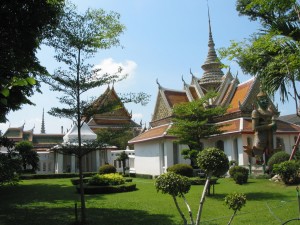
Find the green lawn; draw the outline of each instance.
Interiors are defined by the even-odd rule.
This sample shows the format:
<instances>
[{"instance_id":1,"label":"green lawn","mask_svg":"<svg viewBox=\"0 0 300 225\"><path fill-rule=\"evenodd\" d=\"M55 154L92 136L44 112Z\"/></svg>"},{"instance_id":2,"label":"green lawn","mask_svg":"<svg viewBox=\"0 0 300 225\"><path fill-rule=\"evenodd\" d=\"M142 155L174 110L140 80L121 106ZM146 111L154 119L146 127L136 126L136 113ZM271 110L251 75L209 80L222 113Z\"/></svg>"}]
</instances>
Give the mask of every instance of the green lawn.
<instances>
[{"instance_id":1,"label":"green lawn","mask_svg":"<svg viewBox=\"0 0 300 225\"><path fill-rule=\"evenodd\" d=\"M247 204L237 215L231 224L255 225L260 224L269 225L274 224L281 225L285 220L299 217L296 186L287 187L281 184L271 182L267 180L255 179L250 179L248 184L244 185L237 185L230 179L220 179L218 183L215 187L215 195L207 197L204 207L202 224L208 225L227 224L232 213L224 204L224 198L228 193L237 192L244 192L247 196ZM79 201L79 195L75 193L75 189L71 184L70 179L47 179L43 180L24 180L17 186L8 186L0 187L0 225L63 225L71 224L74 220L74 203ZM137 191L125 193L97 195L87 195L87 216L90 225L175 225L182 224L181 220L169 195L165 195L156 192L153 180L141 179L133 179L139 189ZM187 198L193 210L195 217L203 186L192 186ZM300 221L293 221L287 225L300 224Z\"/></svg>"}]
</instances>

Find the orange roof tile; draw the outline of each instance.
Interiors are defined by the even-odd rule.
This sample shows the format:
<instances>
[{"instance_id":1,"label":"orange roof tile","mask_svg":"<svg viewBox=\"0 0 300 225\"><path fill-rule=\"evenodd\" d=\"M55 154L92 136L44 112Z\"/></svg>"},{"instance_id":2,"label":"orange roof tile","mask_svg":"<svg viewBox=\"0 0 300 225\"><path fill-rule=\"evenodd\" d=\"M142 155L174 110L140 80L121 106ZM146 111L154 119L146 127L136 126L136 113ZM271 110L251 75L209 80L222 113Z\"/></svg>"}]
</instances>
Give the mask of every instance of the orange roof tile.
<instances>
[{"instance_id":1,"label":"orange roof tile","mask_svg":"<svg viewBox=\"0 0 300 225\"><path fill-rule=\"evenodd\" d=\"M155 127L150 129L136 137L132 139L127 143L132 144L134 144L135 143L147 141L159 138L166 137L173 137L168 135L167 136L167 131L170 125L171 124L166 124L164 125Z\"/></svg>"},{"instance_id":2,"label":"orange roof tile","mask_svg":"<svg viewBox=\"0 0 300 225\"><path fill-rule=\"evenodd\" d=\"M169 103L170 107L172 107L176 104L180 103L187 102L189 101L187 96L185 92L179 92L175 91L165 90L164 93L168 102L168 105Z\"/></svg>"},{"instance_id":3,"label":"orange roof tile","mask_svg":"<svg viewBox=\"0 0 300 225\"><path fill-rule=\"evenodd\" d=\"M230 106L227 111L227 113L231 113L234 112L239 111L239 102L242 103L243 103L247 96L251 88L253 83L254 83L254 79L251 79L239 85L238 86L236 89L234 94L230 102Z\"/></svg>"}]
</instances>

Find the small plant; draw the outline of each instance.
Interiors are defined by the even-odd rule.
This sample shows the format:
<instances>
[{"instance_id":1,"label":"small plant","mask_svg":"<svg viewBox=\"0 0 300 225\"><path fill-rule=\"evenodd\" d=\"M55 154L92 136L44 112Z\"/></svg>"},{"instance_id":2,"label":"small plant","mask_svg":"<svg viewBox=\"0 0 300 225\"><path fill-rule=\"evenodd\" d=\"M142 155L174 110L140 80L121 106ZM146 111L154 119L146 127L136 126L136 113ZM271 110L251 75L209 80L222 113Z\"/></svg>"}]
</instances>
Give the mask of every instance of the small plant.
<instances>
[{"instance_id":1,"label":"small plant","mask_svg":"<svg viewBox=\"0 0 300 225\"><path fill-rule=\"evenodd\" d=\"M190 189L191 185L187 177L179 175L173 172L168 172L166 173L161 175L156 179L155 184L155 185L157 192L161 191L163 194L167 194L171 195L178 211L183 220L184 224L185 225L187 224L187 220L184 215L181 209L180 208L176 197L182 197L188 209L191 221L191 224L195 224L194 223L192 215L192 212L185 198L184 194L188 193Z\"/></svg>"},{"instance_id":2,"label":"small plant","mask_svg":"<svg viewBox=\"0 0 300 225\"><path fill-rule=\"evenodd\" d=\"M279 174L282 180L285 184L294 184L299 182L299 172L300 166L299 162L297 162L293 160L289 161L286 161L279 164L275 164L273 170L275 173Z\"/></svg>"},{"instance_id":3,"label":"small plant","mask_svg":"<svg viewBox=\"0 0 300 225\"><path fill-rule=\"evenodd\" d=\"M247 183L249 174L249 170L247 168L240 166L234 166L229 169L230 178L231 176L235 181L238 184L242 184Z\"/></svg>"},{"instance_id":4,"label":"small plant","mask_svg":"<svg viewBox=\"0 0 300 225\"><path fill-rule=\"evenodd\" d=\"M99 174L105 174L116 173L116 169L113 165L107 164L102 166L99 168Z\"/></svg>"},{"instance_id":5,"label":"small plant","mask_svg":"<svg viewBox=\"0 0 300 225\"><path fill-rule=\"evenodd\" d=\"M269 173L274 175L273 168L274 164L279 164L283 162L288 161L290 156L289 154L283 151L279 151L279 152L274 153L270 158L268 161L267 165L268 167Z\"/></svg>"},{"instance_id":6,"label":"small plant","mask_svg":"<svg viewBox=\"0 0 300 225\"><path fill-rule=\"evenodd\" d=\"M188 177L192 177L193 175L193 167L191 165L185 164L175 164L175 165L168 167L167 170L169 172L173 172L180 175Z\"/></svg>"},{"instance_id":7,"label":"small plant","mask_svg":"<svg viewBox=\"0 0 300 225\"><path fill-rule=\"evenodd\" d=\"M230 194L225 197L225 203L228 207L229 209L233 209L234 211L233 215L232 215L228 224L229 225L230 225L235 215L238 210L240 211L242 207L246 204L246 195L245 195L241 193L232 193L234 194Z\"/></svg>"},{"instance_id":8,"label":"small plant","mask_svg":"<svg viewBox=\"0 0 300 225\"><path fill-rule=\"evenodd\" d=\"M97 174L93 176L92 175L91 179L89 179L88 183L89 185L100 186L108 186L109 184L109 180L107 179L102 175Z\"/></svg>"}]
</instances>

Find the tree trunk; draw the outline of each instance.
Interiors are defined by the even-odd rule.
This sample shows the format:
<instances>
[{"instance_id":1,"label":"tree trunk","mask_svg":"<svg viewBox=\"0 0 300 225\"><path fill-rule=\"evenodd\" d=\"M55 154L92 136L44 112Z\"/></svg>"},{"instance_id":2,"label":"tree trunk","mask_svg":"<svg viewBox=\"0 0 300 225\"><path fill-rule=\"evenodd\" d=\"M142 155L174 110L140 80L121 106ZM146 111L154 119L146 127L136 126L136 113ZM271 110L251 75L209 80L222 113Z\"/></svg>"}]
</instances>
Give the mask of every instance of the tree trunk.
<instances>
[{"instance_id":1,"label":"tree trunk","mask_svg":"<svg viewBox=\"0 0 300 225\"><path fill-rule=\"evenodd\" d=\"M205 199L205 197L207 190L209 186L211 175L208 175L206 181L202 194L202 195L199 206L198 212L197 214L196 225L199 225L200 223L201 216L204 203Z\"/></svg>"},{"instance_id":2,"label":"tree trunk","mask_svg":"<svg viewBox=\"0 0 300 225\"><path fill-rule=\"evenodd\" d=\"M78 157L79 170L79 175L80 181L79 183L80 187L80 191L81 207L81 223L84 224L86 220L86 212L84 191L83 183L83 179L82 164L82 157L80 157L82 156Z\"/></svg>"},{"instance_id":3,"label":"tree trunk","mask_svg":"<svg viewBox=\"0 0 300 225\"><path fill-rule=\"evenodd\" d=\"M182 195L182 197L188 209L189 214L191 222L191 225L194 225L195 224L193 218L192 211L184 195Z\"/></svg>"},{"instance_id":4,"label":"tree trunk","mask_svg":"<svg viewBox=\"0 0 300 225\"><path fill-rule=\"evenodd\" d=\"M179 206L175 196L172 196L177 209L179 213L183 220L184 224L185 225L187 225L187 221L184 215Z\"/></svg>"},{"instance_id":5,"label":"tree trunk","mask_svg":"<svg viewBox=\"0 0 300 225\"><path fill-rule=\"evenodd\" d=\"M235 210L233 214L230 219L230 220L227 225L230 225L235 215L237 210Z\"/></svg>"}]
</instances>

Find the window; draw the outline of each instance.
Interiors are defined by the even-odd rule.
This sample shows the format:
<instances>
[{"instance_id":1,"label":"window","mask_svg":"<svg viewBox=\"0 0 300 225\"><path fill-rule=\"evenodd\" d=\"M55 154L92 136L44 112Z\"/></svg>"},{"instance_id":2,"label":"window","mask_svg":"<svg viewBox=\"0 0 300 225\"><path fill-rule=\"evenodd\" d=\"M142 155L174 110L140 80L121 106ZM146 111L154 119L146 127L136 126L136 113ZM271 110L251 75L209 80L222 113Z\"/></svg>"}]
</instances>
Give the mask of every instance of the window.
<instances>
[{"instance_id":1,"label":"window","mask_svg":"<svg viewBox=\"0 0 300 225\"><path fill-rule=\"evenodd\" d=\"M46 172L46 162L43 162L42 170L45 172Z\"/></svg>"},{"instance_id":2,"label":"window","mask_svg":"<svg viewBox=\"0 0 300 225\"><path fill-rule=\"evenodd\" d=\"M178 150L179 152L178 148L178 144L177 143L173 143L173 164L178 164L179 162L179 153Z\"/></svg>"},{"instance_id":3,"label":"window","mask_svg":"<svg viewBox=\"0 0 300 225\"><path fill-rule=\"evenodd\" d=\"M283 138L277 137L276 138L276 149L279 149L284 151L285 149L284 141Z\"/></svg>"},{"instance_id":4,"label":"window","mask_svg":"<svg viewBox=\"0 0 300 225\"><path fill-rule=\"evenodd\" d=\"M216 143L216 148L220 149L220 150L224 151L224 141L220 140L219 139Z\"/></svg>"}]
</instances>

